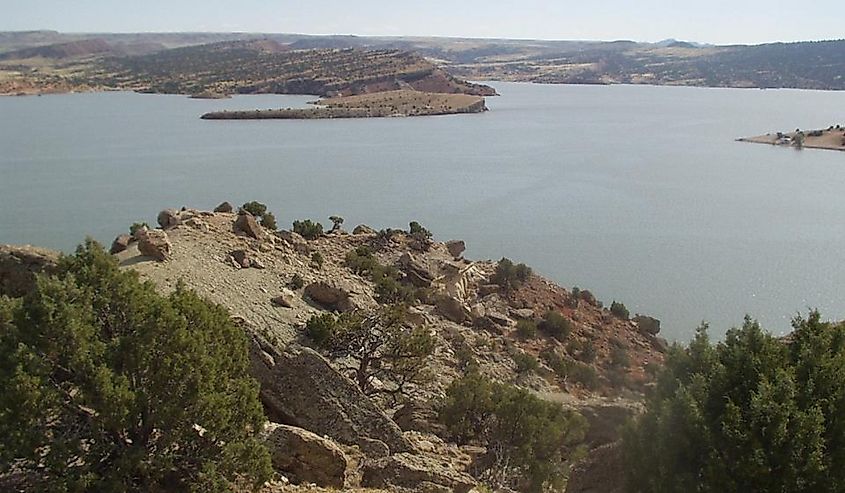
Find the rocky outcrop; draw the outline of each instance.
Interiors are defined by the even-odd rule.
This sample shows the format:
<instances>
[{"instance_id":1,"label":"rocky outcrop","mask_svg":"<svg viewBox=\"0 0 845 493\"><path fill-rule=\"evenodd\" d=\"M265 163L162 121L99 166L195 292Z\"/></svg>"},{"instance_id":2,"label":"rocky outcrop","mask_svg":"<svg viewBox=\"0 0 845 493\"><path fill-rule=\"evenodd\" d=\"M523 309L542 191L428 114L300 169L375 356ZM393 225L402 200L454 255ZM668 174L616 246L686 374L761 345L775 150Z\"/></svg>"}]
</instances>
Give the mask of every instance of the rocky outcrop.
<instances>
[{"instance_id":1,"label":"rocky outcrop","mask_svg":"<svg viewBox=\"0 0 845 493\"><path fill-rule=\"evenodd\" d=\"M435 458L422 455L415 455L407 453L399 453L380 460L366 462L363 468L362 486L375 488L396 487L408 488L417 491L452 491L458 493L467 493L476 485L476 481L470 476Z\"/></svg>"},{"instance_id":2,"label":"rocky outcrop","mask_svg":"<svg viewBox=\"0 0 845 493\"><path fill-rule=\"evenodd\" d=\"M463 253L466 249L466 243L462 240L452 240L446 242L445 245L450 254L456 259L461 257Z\"/></svg>"},{"instance_id":3,"label":"rocky outcrop","mask_svg":"<svg viewBox=\"0 0 845 493\"><path fill-rule=\"evenodd\" d=\"M242 233L250 237L257 239L262 239L264 236L264 232L253 216L243 210L238 216L233 226L233 230L237 233Z\"/></svg>"},{"instance_id":4,"label":"rocky outcrop","mask_svg":"<svg viewBox=\"0 0 845 493\"><path fill-rule=\"evenodd\" d=\"M224 202L217 206L214 210L215 213L232 213L234 209L232 205L232 204L227 201L224 201Z\"/></svg>"},{"instance_id":5,"label":"rocky outcrop","mask_svg":"<svg viewBox=\"0 0 845 493\"><path fill-rule=\"evenodd\" d=\"M624 459L620 441L593 450L587 456L572 467L567 485L566 493L626 493Z\"/></svg>"},{"instance_id":6,"label":"rocky outcrop","mask_svg":"<svg viewBox=\"0 0 845 493\"><path fill-rule=\"evenodd\" d=\"M169 258L172 250L172 246L168 238L167 233L161 230L143 230L138 235L138 250L141 255L150 257L159 261L164 261Z\"/></svg>"},{"instance_id":7,"label":"rocky outcrop","mask_svg":"<svg viewBox=\"0 0 845 493\"><path fill-rule=\"evenodd\" d=\"M116 237L111 246L110 251L112 255L125 251L133 240L132 236L127 234L123 234Z\"/></svg>"},{"instance_id":8,"label":"rocky outcrop","mask_svg":"<svg viewBox=\"0 0 845 493\"><path fill-rule=\"evenodd\" d=\"M273 468L282 473L295 484L303 483L332 488L341 488L345 486L349 461L339 446L330 440L303 429L292 426L271 423L265 427L263 437L270 451Z\"/></svg>"},{"instance_id":9,"label":"rocky outcrop","mask_svg":"<svg viewBox=\"0 0 845 493\"><path fill-rule=\"evenodd\" d=\"M386 415L350 380L338 372L319 354L308 348L290 347L282 352L254 335L251 351L252 373L261 385L260 395L269 418L274 421L300 427L349 445L357 445L362 437L383 441L393 452L409 451L411 447L400 428Z\"/></svg>"},{"instance_id":10,"label":"rocky outcrop","mask_svg":"<svg viewBox=\"0 0 845 493\"><path fill-rule=\"evenodd\" d=\"M332 286L323 282L318 282L307 285L303 293L314 302L325 308L333 311L344 312L350 311L355 308L348 292L341 288Z\"/></svg>"},{"instance_id":11,"label":"rocky outcrop","mask_svg":"<svg viewBox=\"0 0 845 493\"><path fill-rule=\"evenodd\" d=\"M598 301L591 291L587 290L581 290L579 294L580 299L584 301L593 306L598 306Z\"/></svg>"},{"instance_id":12,"label":"rocky outcrop","mask_svg":"<svg viewBox=\"0 0 845 493\"><path fill-rule=\"evenodd\" d=\"M185 220L183 224L191 228L201 232L206 233L210 231L210 229L207 223L198 217L192 217Z\"/></svg>"},{"instance_id":13,"label":"rocky outcrop","mask_svg":"<svg viewBox=\"0 0 845 493\"><path fill-rule=\"evenodd\" d=\"M497 284L485 284L478 287L478 297L482 298L501 291L501 286Z\"/></svg>"},{"instance_id":14,"label":"rocky outcrop","mask_svg":"<svg viewBox=\"0 0 845 493\"><path fill-rule=\"evenodd\" d=\"M436 310L438 314L451 321L460 324L470 319L470 315L468 309L458 300L450 296L441 296L436 301Z\"/></svg>"},{"instance_id":15,"label":"rocky outcrop","mask_svg":"<svg viewBox=\"0 0 845 493\"><path fill-rule=\"evenodd\" d=\"M445 434L445 427L438 420L438 414L436 409L429 403L418 401L410 401L398 409L393 415L393 419L400 428L404 431L415 431L429 433L441 436Z\"/></svg>"},{"instance_id":16,"label":"rocky outcrop","mask_svg":"<svg viewBox=\"0 0 845 493\"><path fill-rule=\"evenodd\" d=\"M166 230L178 226L181 222L180 212L175 209L166 209L159 212L157 217L157 221L160 227Z\"/></svg>"},{"instance_id":17,"label":"rocky outcrop","mask_svg":"<svg viewBox=\"0 0 845 493\"><path fill-rule=\"evenodd\" d=\"M366 225L362 224L355 227L352 234L357 235L374 235L377 233L376 230Z\"/></svg>"},{"instance_id":18,"label":"rocky outcrop","mask_svg":"<svg viewBox=\"0 0 845 493\"><path fill-rule=\"evenodd\" d=\"M632 319L637 325L638 328L641 333L650 335L655 336L660 332L660 322L658 319L648 316L642 315L638 315Z\"/></svg>"},{"instance_id":19,"label":"rocky outcrop","mask_svg":"<svg viewBox=\"0 0 845 493\"><path fill-rule=\"evenodd\" d=\"M376 460L385 458L390 455L390 448L382 441L365 437L360 437L357 444L360 450L366 458Z\"/></svg>"},{"instance_id":20,"label":"rocky outcrop","mask_svg":"<svg viewBox=\"0 0 845 493\"><path fill-rule=\"evenodd\" d=\"M292 231L278 231L275 235L283 240L298 253L304 255L311 255L312 249L308 242L304 237L297 233Z\"/></svg>"},{"instance_id":21,"label":"rocky outcrop","mask_svg":"<svg viewBox=\"0 0 845 493\"><path fill-rule=\"evenodd\" d=\"M0 295L15 297L23 296L34 288L36 276L41 273L51 274L56 271L60 253L52 250L27 245L23 246L0 245Z\"/></svg>"},{"instance_id":22,"label":"rocky outcrop","mask_svg":"<svg viewBox=\"0 0 845 493\"><path fill-rule=\"evenodd\" d=\"M416 259L410 252L405 252L398 260L397 265L401 271L405 274L407 280L416 287L430 287L436 275L424 264Z\"/></svg>"}]
</instances>

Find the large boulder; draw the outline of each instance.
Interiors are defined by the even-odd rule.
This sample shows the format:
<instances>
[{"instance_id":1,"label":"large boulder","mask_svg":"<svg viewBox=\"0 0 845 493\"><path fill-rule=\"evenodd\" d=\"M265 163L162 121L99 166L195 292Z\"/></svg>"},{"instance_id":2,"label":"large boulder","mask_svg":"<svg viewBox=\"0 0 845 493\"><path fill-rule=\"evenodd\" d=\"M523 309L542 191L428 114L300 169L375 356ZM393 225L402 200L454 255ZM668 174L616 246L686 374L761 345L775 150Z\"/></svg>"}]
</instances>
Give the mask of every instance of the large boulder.
<instances>
[{"instance_id":1,"label":"large boulder","mask_svg":"<svg viewBox=\"0 0 845 493\"><path fill-rule=\"evenodd\" d=\"M398 453L380 460L365 462L363 469L362 486L376 488L398 487L411 489L413 491L452 491L458 493L466 493L475 487L476 481L469 475L452 467L443 461L433 457L404 453Z\"/></svg>"},{"instance_id":2,"label":"large boulder","mask_svg":"<svg viewBox=\"0 0 845 493\"><path fill-rule=\"evenodd\" d=\"M42 273L50 275L57 270L58 261L61 254L56 251L27 245L23 246L0 245L0 294L12 297L20 297L25 295L34 288L36 276Z\"/></svg>"},{"instance_id":3,"label":"large boulder","mask_svg":"<svg viewBox=\"0 0 845 493\"><path fill-rule=\"evenodd\" d=\"M355 308L348 292L341 288L332 286L323 282L314 282L305 287L304 294L314 302L327 309L335 311L344 312L350 311Z\"/></svg>"},{"instance_id":4,"label":"large boulder","mask_svg":"<svg viewBox=\"0 0 845 493\"><path fill-rule=\"evenodd\" d=\"M300 427L348 445L357 445L362 437L383 441L394 453L411 450L410 442L404 437L400 428L386 415L348 378L337 371L318 353L308 348L291 346L282 352L257 336L253 336L251 351L252 373L261 385L260 396L269 418L274 421Z\"/></svg>"},{"instance_id":5,"label":"large boulder","mask_svg":"<svg viewBox=\"0 0 845 493\"><path fill-rule=\"evenodd\" d=\"M436 313L453 322L460 324L471 319L470 314L468 309L460 301L453 297L449 296L439 296L435 303Z\"/></svg>"},{"instance_id":6,"label":"large boulder","mask_svg":"<svg viewBox=\"0 0 845 493\"><path fill-rule=\"evenodd\" d=\"M431 404L421 401L414 400L408 402L398 409L393 415L393 419L400 428L404 431L415 431L441 435L445 434L445 427L438 421L438 412Z\"/></svg>"},{"instance_id":7,"label":"large boulder","mask_svg":"<svg viewBox=\"0 0 845 493\"><path fill-rule=\"evenodd\" d=\"M234 233L242 233L250 237L257 239L262 239L264 236L264 232L261 227L252 215L244 211L240 212L233 226Z\"/></svg>"},{"instance_id":8,"label":"large boulder","mask_svg":"<svg viewBox=\"0 0 845 493\"><path fill-rule=\"evenodd\" d=\"M374 235L377 233L376 230L367 225L361 224L354 228L352 233L355 235Z\"/></svg>"},{"instance_id":9,"label":"large boulder","mask_svg":"<svg viewBox=\"0 0 845 493\"><path fill-rule=\"evenodd\" d=\"M159 225L162 229L169 229L179 225L181 222L180 212L175 209L165 209L160 212L157 217L157 221Z\"/></svg>"},{"instance_id":10,"label":"large boulder","mask_svg":"<svg viewBox=\"0 0 845 493\"><path fill-rule=\"evenodd\" d=\"M632 319L637 325L639 331L644 334L655 336L660 332L660 322L658 319L648 316L642 315L638 315Z\"/></svg>"},{"instance_id":11,"label":"large boulder","mask_svg":"<svg viewBox=\"0 0 845 493\"><path fill-rule=\"evenodd\" d=\"M397 263L398 268L405 273L406 277L414 286L423 288L430 287L433 281L436 276L423 263L418 260L409 252L405 252L400 257Z\"/></svg>"},{"instance_id":12,"label":"large boulder","mask_svg":"<svg viewBox=\"0 0 845 493\"><path fill-rule=\"evenodd\" d=\"M127 234L123 234L116 237L112 244L110 249L110 253L114 255L115 254L125 251L133 240L132 236Z\"/></svg>"},{"instance_id":13,"label":"large boulder","mask_svg":"<svg viewBox=\"0 0 845 493\"><path fill-rule=\"evenodd\" d=\"M382 441L365 437L360 437L357 444L361 452L366 458L375 460L385 458L390 455L390 448Z\"/></svg>"},{"instance_id":14,"label":"large boulder","mask_svg":"<svg viewBox=\"0 0 845 493\"><path fill-rule=\"evenodd\" d=\"M466 249L466 243L462 240L450 240L445 243L445 245L450 254L456 259L461 257L463 253Z\"/></svg>"},{"instance_id":15,"label":"large boulder","mask_svg":"<svg viewBox=\"0 0 845 493\"><path fill-rule=\"evenodd\" d=\"M578 462L572 467L566 489L566 493L626 493L625 480L626 476L623 452L621 446L621 442L614 443L605 445L589 452L585 458Z\"/></svg>"},{"instance_id":16,"label":"large boulder","mask_svg":"<svg viewBox=\"0 0 845 493\"><path fill-rule=\"evenodd\" d=\"M303 429L293 426L271 423L265 427L263 437L270 451L273 468L282 473L295 484L312 483L320 487L341 488L345 486L349 461L339 446L330 440Z\"/></svg>"},{"instance_id":17,"label":"large boulder","mask_svg":"<svg viewBox=\"0 0 845 493\"><path fill-rule=\"evenodd\" d=\"M231 203L227 202L229 201L224 201L224 202L217 206L214 210L215 213L232 213L234 209Z\"/></svg>"},{"instance_id":18,"label":"large boulder","mask_svg":"<svg viewBox=\"0 0 845 493\"><path fill-rule=\"evenodd\" d=\"M170 257L172 250L172 246L166 233L161 230L146 230L138 236L138 250L141 255L150 257L159 261L165 261Z\"/></svg>"}]
</instances>

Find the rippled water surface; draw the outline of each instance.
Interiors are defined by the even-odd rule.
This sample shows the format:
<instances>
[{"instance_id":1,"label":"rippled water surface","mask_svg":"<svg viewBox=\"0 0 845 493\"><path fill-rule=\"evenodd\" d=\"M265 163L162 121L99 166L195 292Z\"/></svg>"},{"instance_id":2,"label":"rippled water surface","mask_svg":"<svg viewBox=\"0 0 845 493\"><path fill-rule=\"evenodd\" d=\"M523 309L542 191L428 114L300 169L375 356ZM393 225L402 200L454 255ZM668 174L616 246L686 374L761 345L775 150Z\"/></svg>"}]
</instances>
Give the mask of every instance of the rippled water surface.
<instances>
[{"instance_id":1,"label":"rippled water surface","mask_svg":"<svg viewBox=\"0 0 845 493\"><path fill-rule=\"evenodd\" d=\"M225 199L237 204L254 199L266 202L282 224L306 217L344 216L349 227L365 222L375 227L406 227L410 219L422 222L440 239L465 238L470 258L507 256L525 262L561 284L591 289L601 300L623 300L631 311L651 314L663 320L665 336L686 340L701 320L709 321L716 336L750 313L776 332L786 330L794 313L818 306L830 318L845 318L845 152L786 149L734 142L734 138L777 130L826 126L844 117L845 93L622 86L551 86L493 83L503 96L487 101L492 111L481 115L373 120L213 122L198 119L203 112L218 109L300 106L313 98L305 96L247 96L217 101L122 93L84 94L0 99L0 243L29 243L70 250L88 234L106 243L137 219L154 223L157 211L170 206L212 207Z\"/></svg>"}]
</instances>

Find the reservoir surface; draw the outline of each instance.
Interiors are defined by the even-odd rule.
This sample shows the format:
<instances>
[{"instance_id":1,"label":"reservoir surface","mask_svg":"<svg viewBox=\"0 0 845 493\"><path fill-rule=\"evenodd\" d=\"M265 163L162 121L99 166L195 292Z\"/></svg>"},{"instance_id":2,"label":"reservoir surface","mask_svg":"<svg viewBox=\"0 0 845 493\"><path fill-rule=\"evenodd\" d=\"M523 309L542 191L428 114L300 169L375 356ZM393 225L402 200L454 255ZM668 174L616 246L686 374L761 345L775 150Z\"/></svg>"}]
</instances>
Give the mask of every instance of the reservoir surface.
<instances>
[{"instance_id":1,"label":"reservoir surface","mask_svg":"<svg viewBox=\"0 0 845 493\"><path fill-rule=\"evenodd\" d=\"M488 99L489 112L477 115L346 120L202 121L201 113L226 109L302 107L312 96L242 96L229 100L193 100L180 96L109 93L0 98L0 243L28 243L70 251L88 235L107 244L136 220L155 224L156 212L167 207L212 208L225 199L237 205L253 199L266 203L284 228L296 219L343 216L349 229L362 222L376 228L407 227L409 221L420 221L440 240L466 239L468 258L512 257L564 286L590 289L603 302L623 301L630 310L662 319L664 337L686 341L703 320L717 338L749 313L776 334L788 330L791 317L816 306L826 318L845 319L845 153L737 143L734 138L779 130L812 129L844 122L845 92L720 89L631 86L550 86L492 82L502 96Z\"/></svg>"}]
</instances>

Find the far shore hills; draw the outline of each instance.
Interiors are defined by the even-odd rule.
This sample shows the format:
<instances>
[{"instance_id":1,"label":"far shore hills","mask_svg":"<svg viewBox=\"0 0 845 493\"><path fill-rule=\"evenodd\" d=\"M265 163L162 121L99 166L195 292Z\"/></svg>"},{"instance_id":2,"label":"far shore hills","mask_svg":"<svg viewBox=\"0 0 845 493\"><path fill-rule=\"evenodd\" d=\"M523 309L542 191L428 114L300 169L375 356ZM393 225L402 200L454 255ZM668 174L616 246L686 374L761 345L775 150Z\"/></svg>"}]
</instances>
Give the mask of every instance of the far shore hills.
<instances>
[{"instance_id":1,"label":"far shore hills","mask_svg":"<svg viewBox=\"0 0 845 493\"><path fill-rule=\"evenodd\" d=\"M826 90L845 90L845 58L845 39L822 41L720 46L670 39L652 44L627 40L605 41L569 41L412 37L378 37L265 33L63 33L52 31L27 31L23 32L0 32L0 93L12 94L10 83L42 78L44 82L69 85L82 84L95 72L110 73L108 60L117 62L158 55L157 59L164 62L163 71L170 70L166 62L178 61L181 48L227 42L250 42L264 46L267 52L299 52L311 50L331 50L396 51L415 54L456 76L470 80L491 80L561 84L635 84L749 88L788 88ZM216 70L217 59L194 58L193 69ZM183 81L172 79L177 86ZM114 82L130 83L131 79Z\"/></svg>"},{"instance_id":2,"label":"far shore hills","mask_svg":"<svg viewBox=\"0 0 845 493\"><path fill-rule=\"evenodd\" d=\"M738 141L743 142L766 144L788 147L792 147L797 149L806 148L845 151L845 126L837 124L831 126L826 129L810 130L803 130L797 129L793 132L778 132L752 137L748 137L737 139Z\"/></svg>"},{"instance_id":3,"label":"far shore hills","mask_svg":"<svg viewBox=\"0 0 845 493\"><path fill-rule=\"evenodd\" d=\"M724 46L669 40L657 43L626 41L547 41L413 37L321 36L255 33L62 33L51 31L0 32L0 95L30 95L117 90L159 94L182 94L197 98L223 98L239 94L314 94L334 101L308 110L259 111L260 117L315 118L400 116L484 112L483 97L497 95L493 88L466 80L492 80L559 84L636 84L713 87L845 90L845 58L845 40ZM335 99L383 92L401 98L386 103L382 98ZM421 93L413 99L437 102L431 105L408 103L408 90ZM254 117L255 111L223 115L232 118ZM461 95L474 96L472 102Z\"/></svg>"},{"instance_id":4,"label":"far shore hills","mask_svg":"<svg viewBox=\"0 0 845 493\"><path fill-rule=\"evenodd\" d=\"M497 95L493 88L459 79L416 53L398 50L344 49L292 49L286 45L266 39L226 41L167 49L146 54L117 56L109 53L108 44L100 40L74 42L0 53L0 94L31 94L107 90L126 90L156 94L181 94L200 99L224 98L237 94L311 94L326 98L313 108L239 111L204 115L204 119L325 118L352 118L480 113L486 110L484 97Z\"/></svg>"}]
</instances>

